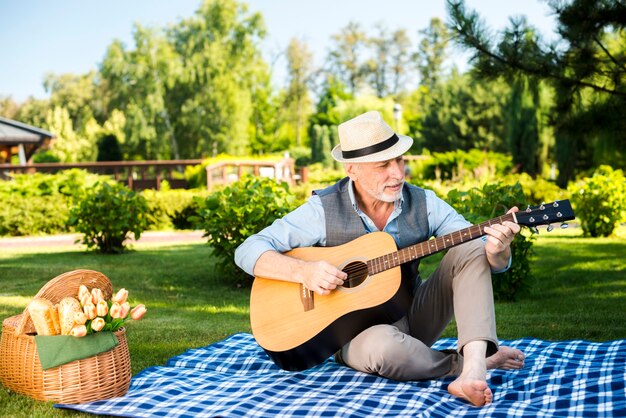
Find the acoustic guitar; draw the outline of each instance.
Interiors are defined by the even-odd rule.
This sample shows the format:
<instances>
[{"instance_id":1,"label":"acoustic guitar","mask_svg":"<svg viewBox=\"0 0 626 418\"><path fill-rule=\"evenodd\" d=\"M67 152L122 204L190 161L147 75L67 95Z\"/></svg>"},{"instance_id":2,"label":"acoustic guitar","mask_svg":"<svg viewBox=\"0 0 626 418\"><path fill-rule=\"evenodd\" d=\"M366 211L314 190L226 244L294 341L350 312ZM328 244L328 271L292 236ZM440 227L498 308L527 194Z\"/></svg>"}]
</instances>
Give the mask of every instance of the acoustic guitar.
<instances>
[{"instance_id":1,"label":"acoustic guitar","mask_svg":"<svg viewBox=\"0 0 626 418\"><path fill-rule=\"evenodd\" d=\"M315 294L301 284L266 278L256 277L251 290L250 311L251 328L257 342L277 365L285 370L298 371L307 369L321 363L362 331L376 324L393 323L404 316L411 301L409 291L402 284L400 268L401 264L431 255L485 235L484 228L507 221L534 228L539 225L548 225L548 230L552 229L552 223L560 222L565 226L565 221L575 219L569 200L561 200L501 216L470 227L398 250L393 238L385 232L368 233L346 244L333 247L316 247L296 248L284 254L289 256L308 261L326 260L348 274L344 285L323 296Z\"/></svg>"}]
</instances>

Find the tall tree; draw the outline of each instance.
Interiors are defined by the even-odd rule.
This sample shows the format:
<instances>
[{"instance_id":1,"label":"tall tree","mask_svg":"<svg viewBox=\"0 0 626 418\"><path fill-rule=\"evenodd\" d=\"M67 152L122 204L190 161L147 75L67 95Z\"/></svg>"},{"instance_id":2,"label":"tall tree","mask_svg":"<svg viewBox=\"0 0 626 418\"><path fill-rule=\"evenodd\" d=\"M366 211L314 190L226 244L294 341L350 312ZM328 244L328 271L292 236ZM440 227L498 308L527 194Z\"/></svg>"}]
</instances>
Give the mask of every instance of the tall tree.
<instances>
[{"instance_id":1,"label":"tall tree","mask_svg":"<svg viewBox=\"0 0 626 418\"><path fill-rule=\"evenodd\" d=\"M540 172L540 157L542 153L542 148L540 144L540 116L541 108L540 104L539 83L535 82L527 77L519 76L513 81L510 98L505 111L505 129L508 145L512 155L514 163L518 171L527 173L534 177Z\"/></svg>"},{"instance_id":2,"label":"tall tree","mask_svg":"<svg viewBox=\"0 0 626 418\"><path fill-rule=\"evenodd\" d=\"M313 55L310 51L306 43L296 38L292 38L287 49L288 86L285 98L285 103L289 113L288 120L294 125L296 146L302 146L302 135L306 128L305 123L307 118L311 112L312 103L309 94L309 85L312 81L313 69Z\"/></svg>"},{"instance_id":3,"label":"tall tree","mask_svg":"<svg viewBox=\"0 0 626 418\"><path fill-rule=\"evenodd\" d=\"M418 144L431 151L447 151L459 149L466 150L477 148L488 151L505 151L503 110L510 90L503 81L495 81L487 83L478 83L472 79L470 74L460 74L453 72L452 76L444 82L437 84L434 90L429 93L430 99L422 110L423 116L420 121L421 125L412 126L411 134L415 137Z\"/></svg>"},{"instance_id":4,"label":"tall tree","mask_svg":"<svg viewBox=\"0 0 626 418\"><path fill-rule=\"evenodd\" d=\"M346 27L342 28L340 33L331 36L334 45L330 51L328 59L330 67L328 71L345 85L346 85L351 94L355 94L364 78L364 72L363 68L365 59L364 52L366 45L367 36L358 23L350 22Z\"/></svg>"},{"instance_id":5,"label":"tall tree","mask_svg":"<svg viewBox=\"0 0 626 418\"><path fill-rule=\"evenodd\" d=\"M575 174L577 169L584 169L598 163L593 148L612 149L613 162L624 166L626 151L625 131L626 110L626 4L618 0L551 0L547 3L557 18L559 39L551 43L544 42L540 37L528 37L528 33L535 30L523 19L513 19L503 35L495 36L484 24L476 12L467 10L463 0L448 0L448 7L452 28L458 41L474 53L473 61L478 71L484 76L495 77L513 72L545 80L551 84L556 94L553 121L556 140L556 157L559 169L558 183L563 187Z\"/></svg>"},{"instance_id":6,"label":"tall tree","mask_svg":"<svg viewBox=\"0 0 626 418\"><path fill-rule=\"evenodd\" d=\"M391 77L389 91L393 96L397 97L401 91L406 90L404 86L407 81L410 77L411 59L410 49L411 45L411 41L407 33L406 29L398 29L392 33L391 39L390 68Z\"/></svg>"},{"instance_id":7,"label":"tall tree","mask_svg":"<svg viewBox=\"0 0 626 418\"><path fill-rule=\"evenodd\" d=\"M116 109L123 109L126 116L125 134L126 140L122 145L127 158L161 159L180 158L179 146L168 106L168 95L181 71L179 59L160 30L136 24L133 33L135 45L135 50L126 50L120 41L115 41L108 49L101 67L101 74L106 83L110 95L109 102L109 113Z\"/></svg>"},{"instance_id":8,"label":"tall tree","mask_svg":"<svg viewBox=\"0 0 626 418\"><path fill-rule=\"evenodd\" d=\"M0 96L0 116L11 119L15 119L15 117L18 113L19 107L18 103L13 100L11 96Z\"/></svg>"},{"instance_id":9,"label":"tall tree","mask_svg":"<svg viewBox=\"0 0 626 418\"><path fill-rule=\"evenodd\" d=\"M215 150L240 155L245 153L248 147L252 109L252 97L253 83L259 78L255 75L262 67L262 56L258 44L265 34L262 18L259 13L249 14L247 6L234 0L205 0L193 18L183 20L168 31L168 37L181 60L182 72L174 87L172 99L178 111L176 128L177 137L185 138L181 153L186 156L197 156L210 154Z\"/></svg>"},{"instance_id":10,"label":"tall tree","mask_svg":"<svg viewBox=\"0 0 626 418\"><path fill-rule=\"evenodd\" d=\"M400 29L390 33L383 25L377 25L378 34L366 39L366 45L369 47L370 53L369 59L364 63L364 74L370 82L378 97L382 98L390 94L395 96L399 93L407 75L409 66L410 58L409 50L410 46L410 40L405 29Z\"/></svg>"},{"instance_id":11,"label":"tall tree","mask_svg":"<svg viewBox=\"0 0 626 418\"><path fill-rule=\"evenodd\" d=\"M432 90L445 76L443 66L448 54L447 48L450 38L450 34L443 21L438 18L432 18L427 28L419 31L421 39L418 45L418 49L415 55L415 60L420 74L421 80L420 84Z\"/></svg>"}]
</instances>

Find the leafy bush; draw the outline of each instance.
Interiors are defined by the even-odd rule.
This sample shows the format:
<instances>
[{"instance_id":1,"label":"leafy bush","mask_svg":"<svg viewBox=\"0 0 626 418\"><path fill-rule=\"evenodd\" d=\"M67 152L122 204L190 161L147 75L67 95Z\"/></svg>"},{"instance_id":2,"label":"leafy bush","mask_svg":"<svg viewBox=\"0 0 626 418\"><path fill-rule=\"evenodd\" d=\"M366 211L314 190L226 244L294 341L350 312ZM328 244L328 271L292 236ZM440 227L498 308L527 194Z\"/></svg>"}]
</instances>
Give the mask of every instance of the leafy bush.
<instances>
[{"instance_id":1,"label":"leafy bush","mask_svg":"<svg viewBox=\"0 0 626 418\"><path fill-rule=\"evenodd\" d=\"M25 196L16 193L12 194L1 195L0 216L0 235L21 236L43 234L51 234L68 232L67 221L69 212L68 205L69 200L65 197L60 195L54 196Z\"/></svg>"},{"instance_id":2,"label":"leafy bush","mask_svg":"<svg viewBox=\"0 0 626 418\"><path fill-rule=\"evenodd\" d=\"M613 170L610 166L603 165L598 168L591 177L584 178L569 187L576 215L581 222L584 236L599 237L611 236L620 222L626 220L626 179L623 174L622 170Z\"/></svg>"},{"instance_id":3,"label":"leafy bush","mask_svg":"<svg viewBox=\"0 0 626 418\"><path fill-rule=\"evenodd\" d=\"M112 184L100 183L93 188L86 191L84 197L75 205L71 208L68 224L75 227L77 231L83 234L82 243L90 249L95 248L102 253L122 253L125 249L124 242L132 231L136 240L149 225L147 214L149 209L145 198L119 183Z\"/></svg>"},{"instance_id":4,"label":"leafy bush","mask_svg":"<svg viewBox=\"0 0 626 418\"><path fill-rule=\"evenodd\" d=\"M150 228L155 230L172 229L191 229L193 226L191 220L193 216L197 215L198 205L193 196L206 195L207 191L194 191L178 189L170 190L163 188L159 191L147 189L142 192L142 196L146 199L149 208L148 213Z\"/></svg>"},{"instance_id":5,"label":"leafy bush","mask_svg":"<svg viewBox=\"0 0 626 418\"><path fill-rule=\"evenodd\" d=\"M511 157L503 154L492 152L487 152L477 149L473 149L468 151L459 150L442 153L433 153L431 158L408 161L407 167L408 167L411 177L416 179L461 180L467 178L476 178L486 181L494 179L511 171L513 167Z\"/></svg>"},{"instance_id":6,"label":"leafy bush","mask_svg":"<svg viewBox=\"0 0 626 418\"><path fill-rule=\"evenodd\" d=\"M214 249L214 255L219 261L217 265L219 270L224 274L225 280L241 284L245 283L246 276L234 263L234 256L235 250L246 238L262 229L295 208L295 197L290 194L286 183L278 183L274 180L268 178L245 176L242 179L217 192L211 194L205 199L196 198L200 208L195 224L206 232L205 236L209 238L208 244Z\"/></svg>"},{"instance_id":7,"label":"leafy bush","mask_svg":"<svg viewBox=\"0 0 626 418\"><path fill-rule=\"evenodd\" d=\"M46 151L38 152L33 155L33 162L36 163L57 163L61 162L60 158L57 156L52 152L48 150Z\"/></svg>"},{"instance_id":8,"label":"leafy bush","mask_svg":"<svg viewBox=\"0 0 626 418\"><path fill-rule=\"evenodd\" d=\"M524 200L522 186L518 183L512 186L497 184L486 184L481 188L474 188L466 192L460 192L454 189L448 193L447 200L454 207L472 224L477 224L504 214L510 208L514 206L522 207ZM497 300L512 301L529 289L532 279L530 265L530 258L532 254L532 245L535 237L524 232L517 234L511 245L512 257L512 263L510 269L504 273L494 274L492 278L493 284L494 296Z\"/></svg>"},{"instance_id":9,"label":"leafy bush","mask_svg":"<svg viewBox=\"0 0 626 418\"><path fill-rule=\"evenodd\" d=\"M512 185L516 183L520 183L522 187L528 204L535 205L545 202L550 202L567 198L570 194L566 190L562 189L555 183L540 177L533 178L525 172L520 174L506 176L503 180L504 183Z\"/></svg>"},{"instance_id":10,"label":"leafy bush","mask_svg":"<svg viewBox=\"0 0 626 418\"><path fill-rule=\"evenodd\" d=\"M308 181L313 184L317 184L326 186L333 184L347 175L342 167L338 169L332 169L324 167L321 163L317 163L309 166Z\"/></svg>"},{"instance_id":11,"label":"leafy bush","mask_svg":"<svg viewBox=\"0 0 626 418\"><path fill-rule=\"evenodd\" d=\"M15 175L10 181L0 181L0 196L4 194L19 194L23 196L55 196L59 195L76 197L79 194L86 188L90 188L97 182L107 181L108 177L92 174L84 170L76 169L70 169L54 174L39 173L29 174L21 174Z\"/></svg>"},{"instance_id":12,"label":"leafy bush","mask_svg":"<svg viewBox=\"0 0 626 418\"><path fill-rule=\"evenodd\" d=\"M17 236L28 235L65 233L70 231L67 224L70 204L72 198L79 198L85 189L91 187L98 181L106 181L106 178L94 174L90 174L83 170L74 169L52 174L37 173L15 175L12 179L0 182L0 234Z\"/></svg>"}]
</instances>

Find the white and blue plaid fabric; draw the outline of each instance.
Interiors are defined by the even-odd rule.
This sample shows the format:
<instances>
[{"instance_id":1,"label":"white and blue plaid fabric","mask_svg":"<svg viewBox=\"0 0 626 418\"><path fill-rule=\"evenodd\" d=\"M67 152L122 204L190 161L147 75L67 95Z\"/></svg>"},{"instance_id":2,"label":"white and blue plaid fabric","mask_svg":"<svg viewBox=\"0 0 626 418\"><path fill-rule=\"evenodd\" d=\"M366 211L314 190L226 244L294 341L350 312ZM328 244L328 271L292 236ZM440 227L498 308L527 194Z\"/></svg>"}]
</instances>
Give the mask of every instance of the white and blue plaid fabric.
<instances>
[{"instance_id":1,"label":"white and blue plaid fabric","mask_svg":"<svg viewBox=\"0 0 626 418\"><path fill-rule=\"evenodd\" d=\"M58 408L72 409L95 414L130 417L384 417L399 417L626 417L626 340L597 343L585 341L562 341L552 342L526 338L501 343L523 350L527 356L523 370L509 371L493 370L488 373L488 382L494 393L493 403L483 407L474 407L447 394L447 386L453 378L418 382L398 382L354 371L329 360L318 366L304 372L287 372L276 367L249 334L240 333L209 346L190 350L169 360L166 365L146 369L133 377L129 392L123 397L79 405L57 404ZM442 339L435 344L436 349L455 349L456 339Z\"/></svg>"}]
</instances>

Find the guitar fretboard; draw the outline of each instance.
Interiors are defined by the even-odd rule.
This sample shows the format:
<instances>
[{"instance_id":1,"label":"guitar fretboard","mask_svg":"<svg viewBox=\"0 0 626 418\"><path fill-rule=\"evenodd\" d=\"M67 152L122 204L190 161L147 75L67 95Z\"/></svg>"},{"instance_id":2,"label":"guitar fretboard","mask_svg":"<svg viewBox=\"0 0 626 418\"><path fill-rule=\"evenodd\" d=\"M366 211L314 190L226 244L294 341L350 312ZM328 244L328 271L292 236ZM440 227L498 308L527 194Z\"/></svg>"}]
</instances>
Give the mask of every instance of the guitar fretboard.
<instances>
[{"instance_id":1,"label":"guitar fretboard","mask_svg":"<svg viewBox=\"0 0 626 418\"><path fill-rule=\"evenodd\" d=\"M398 266L407 262L422 258L453 247L480 237L485 236L484 228L497 224L501 224L505 221L516 221L513 214L507 214L467 228L407 247L398 251L374 258L367 261L368 270L370 275L376 274L381 272Z\"/></svg>"}]
</instances>

